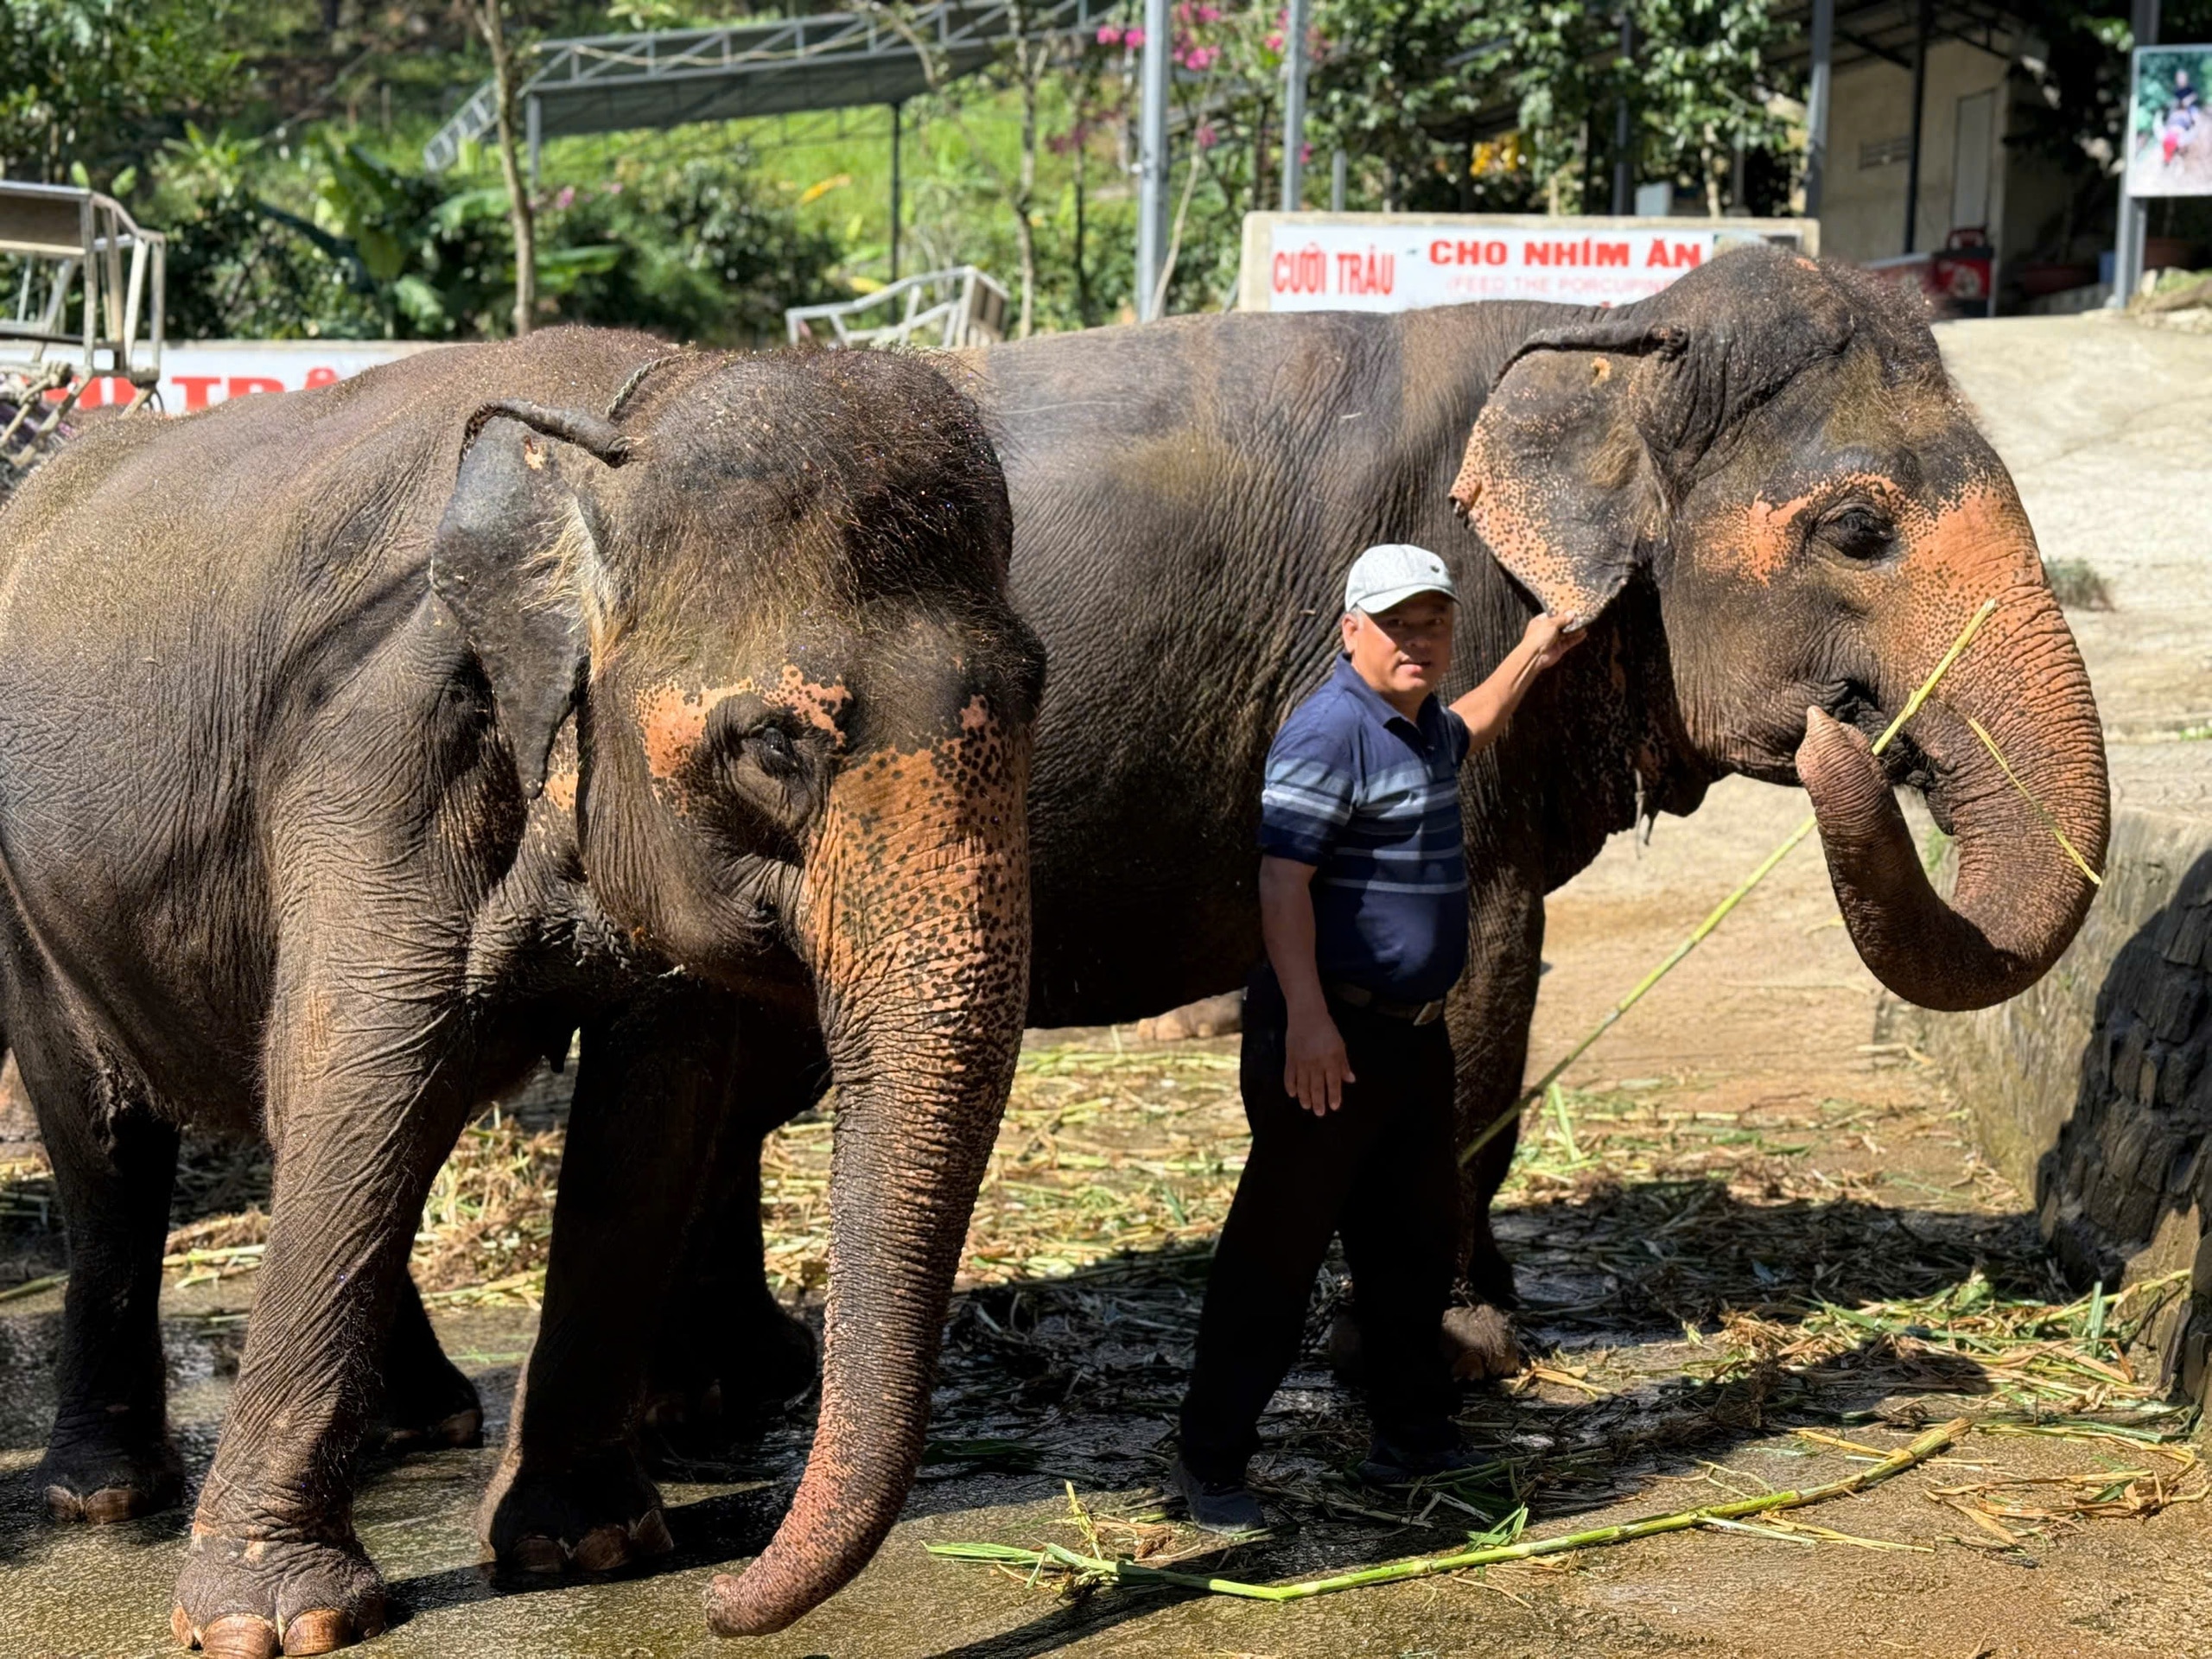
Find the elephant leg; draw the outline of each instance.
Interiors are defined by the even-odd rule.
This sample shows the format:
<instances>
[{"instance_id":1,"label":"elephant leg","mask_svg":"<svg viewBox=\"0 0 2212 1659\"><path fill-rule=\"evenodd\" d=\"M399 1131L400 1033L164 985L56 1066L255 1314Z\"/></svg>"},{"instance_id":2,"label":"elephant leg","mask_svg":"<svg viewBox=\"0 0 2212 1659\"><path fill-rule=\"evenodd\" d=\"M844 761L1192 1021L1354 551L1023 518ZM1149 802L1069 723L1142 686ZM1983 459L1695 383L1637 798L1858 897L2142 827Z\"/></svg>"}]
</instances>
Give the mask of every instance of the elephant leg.
<instances>
[{"instance_id":1,"label":"elephant leg","mask_svg":"<svg viewBox=\"0 0 2212 1659\"><path fill-rule=\"evenodd\" d=\"M162 1259L178 1149L178 1132L140 1102L118 1103L96 1067L71 1040L11 1031L22 1075L31 1096L61 1204L71 1260L58 1369L58 1417L35 1478L56 1521L113 1522L167 1508L182 1496L182 1465L168 1434L158 1309Z\"/></svg>"},{"instance_id":2,"label":"elephant leg","mask_svg":"<svg viewBox=\"0 0 2212 1659\"><path fill-rule=\"evenodd\" d=\"M276 1653L317 1653L374 1635L384 1624L385 1586L353 1531L353 1471L411 1243L430 1182L472 1103L483 1053L435 1017L464 999L442 963L391 960L391 928L281 948L264 1077L275 1157L270 1229L232 1408L200 1497L171 1620L179 1642L252 1659ZM404 1001L378 993L392 983L408 987Z\"/></svg>"},{"instance_id":3,"label":"elephant leg","mask_svg":"<svg viewBox=\"0 0 2212 1659\"><path fill-rule=\"evenodd\" d=\"M758 1014L746 1022L741 1084L732 1092L706 1191L688 1232L682 1262L652 1362L649 1414L656 1453L671 1458L710 1456L725 1448L734 1433L811 1388L817 1376L818 1348L810 1326L782 1306L766 1281L761 1217L760 1159L764 1133L817 1103L828 1085L828 1065L817 1033Z\"/></svg>"},{"instance_id":4,"label":"elephant leg","mask_svg":"<svg viewBox=\"0 0 2212 1659\"><path fill-rule=\"evenodd\" d=\"M391 1320L379 1366L382 1402L371 1435L387 1452L480 1445L483 1415L477 1389L443 1353L411 1276L403 1274L396 1288Z\"/></svg>"},{"instance_id":5,"label":"elephant leg","mask_svg":"<svg viewBox=\"0 0 2212 1659\"><path fill-rule=\"evenodd\" d=\"M1507 866L1471 894L1471 967L1450 1000L1446 1013L1457 1059L1457 1144L1463 1148L1516 1109L1527 1063L1529 1028L1537 997L1543 929L1542 887L1538 875ZM1446 1318L1445 1344L1456 1375L1465 1379L1508 1375L1523 1362L1505 1312L1517 1305L1511 1268L1498 1246L1490 1218L1493 1200L1513 1164L1518 1133L1517 1119L1508 1123L1460 1168L1460 1273L1474 1306L1453 1309Z\"/></svg>"},{"instance_id":6,"label":"elephant leg","mask_svg":"<svg viewBox=\"0 0 2212 1659\"><path fill-rule=\"evenodd\" d=\"M639 1004L586 1023L559 1187L543 1314L515 1402L504 1458L480 1510L479 1530L502 1566L529 1572L604 1571L673 1547L638 1446L647 1372L690 1217L710 1166L739 1046L735 1004L724 996L689 987L662 990Z\"/></svg>"}]
</instances>

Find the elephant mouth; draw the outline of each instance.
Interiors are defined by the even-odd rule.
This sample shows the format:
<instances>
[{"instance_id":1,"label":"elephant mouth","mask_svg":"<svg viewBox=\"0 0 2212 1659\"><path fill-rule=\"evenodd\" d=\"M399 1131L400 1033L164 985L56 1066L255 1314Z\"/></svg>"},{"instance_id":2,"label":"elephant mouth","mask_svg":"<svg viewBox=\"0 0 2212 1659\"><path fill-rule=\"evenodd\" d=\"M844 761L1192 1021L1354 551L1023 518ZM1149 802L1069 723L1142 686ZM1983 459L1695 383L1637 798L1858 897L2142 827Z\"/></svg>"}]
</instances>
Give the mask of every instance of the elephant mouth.
<instances>
[{"instance_id":1,"label":"elephant mouth","mask_svg":"<svg viewBox=\"0 0 2212 1659\"><path fill-rule=\"evenodd\" d=\"M1910 788L1921 794L1938 827L1947 835L1953 833L1945 796L1943 771L1915 739L1910 730L1899 730L1883 752L1878 762L1892 788ZM1896 712L1885 707L1873 689L1863 682L1848 678L1825 687L1808 701L1840 723L1860 730L1872 744L1886 731Z\"/></svg>"}]
</instances>

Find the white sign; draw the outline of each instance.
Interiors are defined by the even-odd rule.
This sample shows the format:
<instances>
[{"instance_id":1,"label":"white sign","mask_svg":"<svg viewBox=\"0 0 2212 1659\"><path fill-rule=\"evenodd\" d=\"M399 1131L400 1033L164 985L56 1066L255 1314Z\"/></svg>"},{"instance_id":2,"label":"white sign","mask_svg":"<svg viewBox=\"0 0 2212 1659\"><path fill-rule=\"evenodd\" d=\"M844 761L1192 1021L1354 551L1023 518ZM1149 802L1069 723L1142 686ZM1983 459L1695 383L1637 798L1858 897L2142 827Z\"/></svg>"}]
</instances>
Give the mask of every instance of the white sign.
<instances>
[{"instance_id":1,"label":"white sign","mask_svg":"<svg viewBox=\"0 0 2212 1659\"><path fill-rule=\"evenodd\" d=\"M378 365L437 347L435 342L329 340L326 341L213 341L171 344L164 347L159 390L162 409L168 414L188 413L237 397L329 385ZM103 377L87 382L79 406L91 408L129 400L134 392L127 380Z\"/></svg>"},{"instance_id":2,"label":"white sign","mask_svg":"<svg viewBox=\"0 0 2212 1659\"><path fill-rule=\"evenodd\" d=\"M1817 246L1817 227L1810 221L1582 219L1535 217L1299 213L1247 215L1239 300L1243 309L1393 311L1480 300L1521 300L1614 306L1647 297L1732 243L1775 240L1810 251Z\"/></svg>"}]
</instances>

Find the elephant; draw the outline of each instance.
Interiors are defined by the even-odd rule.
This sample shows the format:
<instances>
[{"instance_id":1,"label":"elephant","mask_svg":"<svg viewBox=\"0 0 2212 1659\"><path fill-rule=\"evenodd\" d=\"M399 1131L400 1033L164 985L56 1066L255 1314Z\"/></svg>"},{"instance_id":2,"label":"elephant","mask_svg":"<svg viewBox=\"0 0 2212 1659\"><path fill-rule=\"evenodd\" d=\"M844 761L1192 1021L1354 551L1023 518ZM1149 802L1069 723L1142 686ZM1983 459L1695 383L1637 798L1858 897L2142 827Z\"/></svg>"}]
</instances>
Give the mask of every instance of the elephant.
<instances>
[{"instance_id":1,"label":"elephant","mask_svg":"<svg viewBox=\"0 0 2212 1659\"><path fill-rule=\"evenodd\" d=\"M656 1494L630 1449L663 1291L718 1136L762 1131L732 1104L748 1054L779 1055L786 1027L809 1032L809 1063L839 1090L823 1410L805 1482L777 1539L724 1599L755 1621L796 1616L854 1573L897 1513L920 1455L938 1339L968 1217L1010 1084L1029 976L1025 787L1044 659L1005 594L1011 524L1003 478L971 403L912 358L677 353L644 334L569 328L420 355L326 388L87 433L30 479L0 521L0 1015L53 1161L71 1252L55 1427L38 1477L58 1519L115 1520L176 1499L156 1298L181 1128L265 1134L275 1148L271 1225L231 1411L198 1503L171 1623L180 1642L232 1656L323 1652L378 1631L386 1595L351 1520L353 1452L390 1369L385 1412L438 1439L475 1433L474 1395L439 1354L404 1265L429 1184L471 1111L581 1039L543 1317L485 1522L503 1563L602 1567L670 1547ZM619 1212L624 1251L599 1246L599 1219Z\"/></svg>"},{"instance_id":2,"label":"elephant","mask_svg":"<svg viewBox=\"0 0 2212 1659\"><path fill-rule=\"evenodd\" d=\"M1275 728L1333 661L1344 568L1369 543L1415 542L1444 556L1459 588L1451 698L1493 669L1539 607L1587 624L1591 640L1541 680L1499 743L1462 772L1471 938L1470 968L1448 1001L1463 1148L1511 1109L1523 1082L1548 893L1589 864L1611 834L1692 810L1730 772L1808 790L1843 921L1867 967L1899 997L1937 1009L1989 1006L2033 983L2071 941L2093 888L2044 823L2046 810L2091 867L2101 864L2110 819L2101 729L2090 686L2011 478L1948 381L1919 300L1856 270L1758 244L1725 252L1647 300L1611 310L1499 301L1400 314L1222 315L995 345L951 356L948 368L982 409L1007 473L1015 521L1011 593L1052 660L1052 690L1039 716L1029 801L1034 928L1028 1023L1054 1027L1126 1021L1233 989L1260 957L1256 836L1263 760ZM1462 1162L1461 1262L1471 1305L1447 1314L1443 1337L1464 1379L1516 1370L1513 1277L1488 1220L1516 1143L1509 1126ZM741 1202L693 1236L684 1272L728 1306L762 1306L755 1237ZM1891 791L1913 787L1957 844L1957 883L1948 902L1934 893ZM681 1416L739 1368L696 1349L655 1362L658 1409ZM1986 600L1998 607L1932 698L1878 760L1869 748ZM2000 747L2020 786L1981 747L1970 717ZM724 1192L749 1192L752 1166L716 1175Z\"/></svg>"}]
</instances>

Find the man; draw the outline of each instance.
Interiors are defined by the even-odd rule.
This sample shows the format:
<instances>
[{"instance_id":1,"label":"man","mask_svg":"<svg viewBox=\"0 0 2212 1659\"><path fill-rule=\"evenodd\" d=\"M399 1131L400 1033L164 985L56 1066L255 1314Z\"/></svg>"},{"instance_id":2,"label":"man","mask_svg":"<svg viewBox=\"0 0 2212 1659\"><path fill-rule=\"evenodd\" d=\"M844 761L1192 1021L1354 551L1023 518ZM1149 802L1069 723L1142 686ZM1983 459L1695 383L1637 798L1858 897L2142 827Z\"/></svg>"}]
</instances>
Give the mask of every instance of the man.
<instances>
[{"instance_id":1,"label":"man","mask_svg":"<svg viewBox=\"0 0 2212 1659\"><path fill-rule=\"evenodd\" d=\"M1262 803L1260 887L1266 959L1248 987L1241 1078L1253 1145L1213 1262L1173 1478L1198 1527L1229 1533L1260 1528L1263 1516L1244 1479L1262 1411L1297 1356L1313 1284L1332 1236L1340 1232L1355 1278L1375 1439L1363 1475L1388 1484L1463 1464L1452 1414L1454 1389L1437 1337L1451 1290L1456 1239L1452 1053L1441 1009L1467 958L1467 885L1456 773L1467 757L1495 742L1534 680L1584 637L1558 619L1539 614L1495 673L1446 709L1433 693L1451 666L1455 588L1442 559L1421 547L1382 544L1362 553L1346 580L1341 655L1329 679L1287 720L1268 753Z\"/></svg>"}]
</instances>

